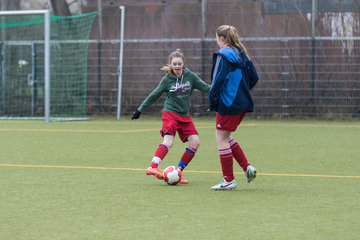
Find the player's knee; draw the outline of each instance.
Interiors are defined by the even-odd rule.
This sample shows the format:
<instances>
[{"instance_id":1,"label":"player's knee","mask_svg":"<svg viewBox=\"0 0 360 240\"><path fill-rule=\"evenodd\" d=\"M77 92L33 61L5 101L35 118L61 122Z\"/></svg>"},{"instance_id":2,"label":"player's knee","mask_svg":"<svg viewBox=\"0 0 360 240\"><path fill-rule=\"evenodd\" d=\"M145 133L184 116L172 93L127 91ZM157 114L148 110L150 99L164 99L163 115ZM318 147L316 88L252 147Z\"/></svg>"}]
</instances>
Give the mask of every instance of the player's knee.
<instances>
[{"instance_id":1,"label":"player's knee","mask_svg":"<svg viewBox=\"0 0 360 240\"><path fill-rule=\"evenodd\" d=\"M200 140L198 139L194 139L196 140L192 140L189 144L189 147L195 150L197 150L199 148L200 144Z\"/></svg>"},{"instance_id":2,"label":"player's knee","mask_svg":"<svg viewBox=\"0 0 360 240\"><path fill-rule=\"evenodd\" d=\"M216 140L222 142L229 142L230 140L230 135L231 133L227 131L216 130L215 136L216 134Z\"/></svg>"},{"instance_id":3,"label":"player's knee","mask_svg":"<svg viewBox=\"0 0 360 240\"><path fill-rule=\"evenodd\" d=\"M173 145L173 141L169 140L165 141L161 144L167 145L166 146L168 147L169 150Z\"/></svg>"}]
</instances>

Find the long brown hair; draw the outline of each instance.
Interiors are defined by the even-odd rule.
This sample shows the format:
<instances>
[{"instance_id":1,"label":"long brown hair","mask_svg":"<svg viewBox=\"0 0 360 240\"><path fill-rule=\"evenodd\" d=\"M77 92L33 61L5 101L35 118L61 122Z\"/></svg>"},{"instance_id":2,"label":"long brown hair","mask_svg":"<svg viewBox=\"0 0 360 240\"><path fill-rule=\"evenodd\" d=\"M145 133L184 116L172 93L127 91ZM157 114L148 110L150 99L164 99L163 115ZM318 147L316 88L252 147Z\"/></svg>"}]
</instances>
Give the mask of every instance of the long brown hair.
<instances>
[{"instance_id":1,"label":"long brown hair","mask_svg":"<svg viewBox=\"0 0 360 240\"><path fill-rule=\"evenodd\" d=\"M233 26L229 25L221 25L216 31L216 33L218 37L223 37L224 39L224 43L226 43L228 45L236 48L242 52L249 58L247 50L240 40L237 29Z\"/></svg>"},{"instance_id":2,"label":"long brown hair","mask_svg":"<svg viewBox=\"0 0 360 240\"><path fill-rule=\"evenodd\" d=\"M168 64L162 67L161 70L163 70L166 74L170 74L172 71L171 63L173 58L181 58L184 62L184 56L181 49L177 48L179 49L177 49L170 54L168 58Z\"/></svg>"}]
</instances>

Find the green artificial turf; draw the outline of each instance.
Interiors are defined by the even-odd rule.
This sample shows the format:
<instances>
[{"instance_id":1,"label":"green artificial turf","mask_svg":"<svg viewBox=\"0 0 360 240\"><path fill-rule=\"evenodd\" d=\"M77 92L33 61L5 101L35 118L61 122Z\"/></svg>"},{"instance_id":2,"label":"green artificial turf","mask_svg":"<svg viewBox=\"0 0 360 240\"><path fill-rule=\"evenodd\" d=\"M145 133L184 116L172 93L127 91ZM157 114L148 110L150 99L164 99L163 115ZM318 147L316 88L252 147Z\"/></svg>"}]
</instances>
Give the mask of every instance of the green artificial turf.
<instances>
[{"instance_id":1,"label":"green artificial turf","mask_svg":"<svg viewBox=\"0 0 360 240\"><path fill-rule=\"evenodd\" d=\"M141 118L137 121L100 119L82 122L0 121L0 240L13 240L138 239L278 239L309 239L314 240L327 239L360 239L359 225L360 221L360 149L360 123L356 121L337 121L245 120L233 136L238 140L250 161L258 169L258 175L254 182L248 184L239 166L234 164L238 186L235 191L214 192L209 189L221 179L221 170L214 137L214 119L194 118L200 135L201 145L194 159L185 171L186 178L190 181L189 185L170 186L145 173L157 146L162 140L159 134L160 119ZM186 146L177 139L161 167L176 165Z\"/></svg>"}]
</instances>

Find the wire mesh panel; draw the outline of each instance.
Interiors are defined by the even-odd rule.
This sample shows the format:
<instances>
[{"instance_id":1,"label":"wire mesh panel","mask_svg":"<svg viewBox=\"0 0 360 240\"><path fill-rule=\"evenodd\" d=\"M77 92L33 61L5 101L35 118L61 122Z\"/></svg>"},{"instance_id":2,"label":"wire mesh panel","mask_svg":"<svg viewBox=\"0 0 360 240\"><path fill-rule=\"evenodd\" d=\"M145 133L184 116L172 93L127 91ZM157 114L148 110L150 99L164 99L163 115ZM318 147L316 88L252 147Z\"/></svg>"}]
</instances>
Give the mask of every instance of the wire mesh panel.
<instances>
[{"instance_id":1,"label":"wire mesh panel","mask_svg":"<svg viewBox=\"0 0 360 240\"><path fill-rule=\"evenodd\" d=\"M34 68L33 58L34 52L34 44L10 45L6 45L3 45L3 57L8 60L3 65L3 78L1 90L1 104L2 108L1 110L3 114L25 116L33 116L35 111L35 99L36 94L33 79L32 79Z\"/></svg>"},{"instance_id":2,"label":"wire mesh panel","mask_svg":"<svg viewBox=\"0 0 360 240\"><path fill-rule=\"evenodd\" d=\"M337 46L342 41L316 39L316 56L312 56L312 39L288 39L276 40L263 40L263 39L244 41L257 68L260 77L260 81L253 91L253 96L255 104L255 115L270 117L334 117L338 116L356 117L360 116L360 84L359 80L360 68L358 63L359 59L356 55L359 49L354 49L355 55L350 57ZM177 47L181 48L184 52L186 65L210 84L211 56L216 48L214 40L206 43L207 60L205 64L201 59L200 42L178 42L167 48L158 43L126 43L124 68L123 97L123 113L131 113L151 91L156 86L163 75L160 67L167 63L167 55ZM88 105L92 111L102 113L110 113L115 111L117 80L117 58L112 53L118 50L117 45L108 43L103 45L103 55L107 65L102 70L101 100L97 96L99 90L97 68L93 68L89 76ZM195 91L192 98L191 113L197 115L207 115L208 101L207 94ZM150 107L145 114L159 114L164 98L161 98ZM101 105L101 110L95 108Z\"/></svg>"},{"instance_id":3,"label":"wire mesh panel","mask_svg":"<svg viewBox=\"0 0 360 240\"><path fill-rule=\"evenodd\" d=\"M278 116L333 117L337 116L358 117L360 113L360 92L359 73L360 69L357 55L360 49L355 48L354 56L350 56L339 47L342 40L328 40L320 38L316 38L316 45L312 46L312 40L296 39L284 39L276 41L262 41L251 44L256 54L253 58L259 70L261 80L253 92L255 99L256 110L257 114L267 116ZM313 54L313 47L315 48L315 56ZM358 43L359 39L354 42Z\"/></svg>"}]
</instances>

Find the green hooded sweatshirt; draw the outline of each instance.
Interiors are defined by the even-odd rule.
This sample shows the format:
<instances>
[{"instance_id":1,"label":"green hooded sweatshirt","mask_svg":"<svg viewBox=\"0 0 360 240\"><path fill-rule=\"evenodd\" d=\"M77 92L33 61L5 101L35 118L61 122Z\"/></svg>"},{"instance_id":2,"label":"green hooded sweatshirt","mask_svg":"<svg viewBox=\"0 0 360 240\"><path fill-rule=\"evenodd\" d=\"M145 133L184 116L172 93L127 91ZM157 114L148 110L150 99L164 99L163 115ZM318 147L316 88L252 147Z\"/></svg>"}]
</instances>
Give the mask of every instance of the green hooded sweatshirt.
<instances>
[{"instance_id":1,"label":"green hooded sweatshirt","mask_svg":"<svg viewBox=\"0 0 360 240\"><path fill-rule=\"evenodd\" d=\"M211 86L202 80L195 74L185 67L182 76L178 77L172 74L168 74L162 78L158 85L141 104L138 110L142 112L145 108L149 106L154 102L166 91L167 97L164 103L164 111L174 112L182 116L186 116L189 115L190 101L190 97L194 89L197 89L204 92L209 92Z\"/></svg>"}]
</instances>

